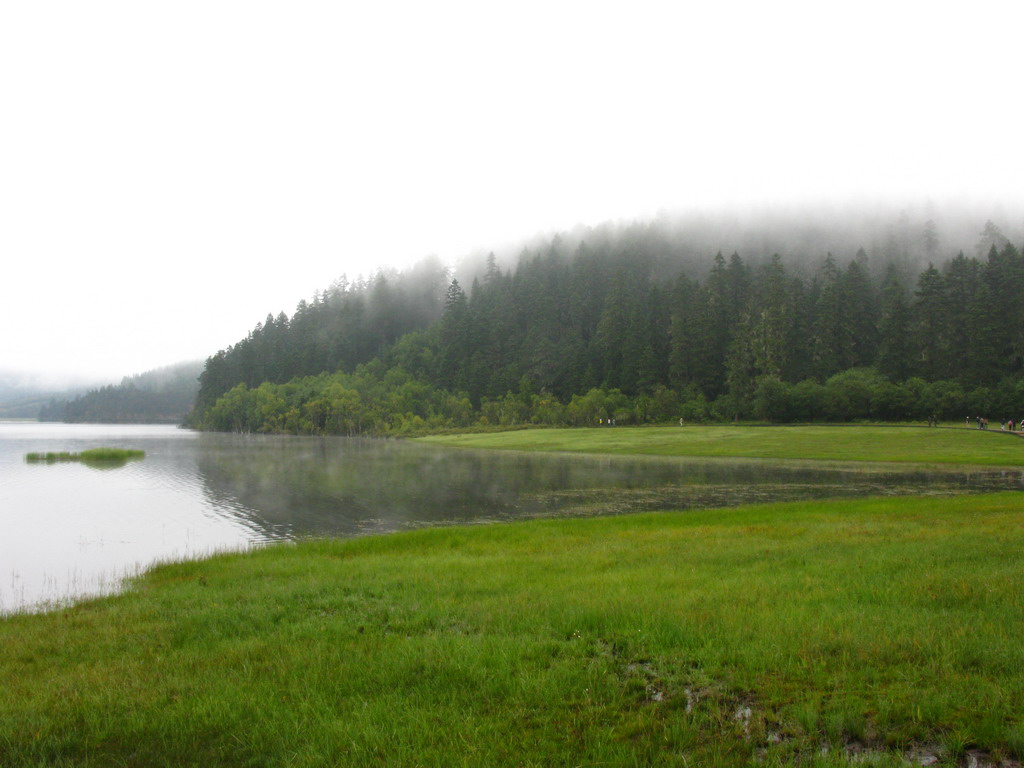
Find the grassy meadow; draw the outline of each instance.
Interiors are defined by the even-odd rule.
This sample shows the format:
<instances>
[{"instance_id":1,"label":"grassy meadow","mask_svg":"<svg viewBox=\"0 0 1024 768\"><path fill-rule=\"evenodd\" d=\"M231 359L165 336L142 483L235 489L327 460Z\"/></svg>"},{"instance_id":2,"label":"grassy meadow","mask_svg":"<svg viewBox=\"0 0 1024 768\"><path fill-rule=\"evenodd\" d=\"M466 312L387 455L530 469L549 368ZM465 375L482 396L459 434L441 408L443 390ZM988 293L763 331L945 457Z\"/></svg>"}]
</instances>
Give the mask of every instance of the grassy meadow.
<instances>
[{"instance_id":1,"label":"grassy meadow","mask_svg":"<svg viewBox=\"0 0 1024 768\"><path fill-rule=\"evenodd\" d=\"M1024 508L1017 493L937 499L903 498L759 505L733 509L436 529L346 541L313 541L159 567L140 577L127 593L41 614L0 618L0 766L589 766L904 765L909 760L965 765L969 758L1020 760L1024 755L1024 557Z\"/></svg>"},{"instance_id":2,"label":"grassy meadow","mask_svg":"<svg viewBox=\"0 0 1024 768\"><path fill-rule=\"evenodd\" d=\"M1014 466L1024 465L1024 440L1015 434L992 430L887 426L742 426L631 427L568 429L531 429L518 431L440 435L420 439L445 445L478 448L538 451L568 451L594 453L802 460L857 461Z\"/></svg>"}]
</instances>

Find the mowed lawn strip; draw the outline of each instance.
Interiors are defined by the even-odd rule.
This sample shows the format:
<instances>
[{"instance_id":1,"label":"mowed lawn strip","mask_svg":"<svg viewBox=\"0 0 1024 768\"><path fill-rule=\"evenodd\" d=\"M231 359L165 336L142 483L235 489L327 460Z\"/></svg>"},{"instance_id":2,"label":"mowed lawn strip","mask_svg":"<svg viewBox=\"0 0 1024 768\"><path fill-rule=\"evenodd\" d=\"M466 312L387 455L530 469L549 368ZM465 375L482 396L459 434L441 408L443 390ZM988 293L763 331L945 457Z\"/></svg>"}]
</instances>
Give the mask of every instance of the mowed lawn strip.
<instances>
[{"instance_id":1,"label":"mowed lawn strip","mask_svg":"<svg viewBox=\"0 0 1024 768\"><path fill-rule=\"evenodd\" d=\"M878 426L688 426L684 427L630 427L520 430L516 431L432 436L418 439L437 444L468 448L675 456L756 458L763 459L968 464L1000 466L1024 466L1024 438L997 430Z\"/></svg>"},{"instance_id":2,"label":"mowed lawn strip","mask_svg":"<svg viewBox=\"0 0 1024 768\"><path fill-rule=\"evenodd\" d=\"M920 748L953 764L973 748L1004 758L1024 758L1024 599L1024 514L1018 493L936 499L905 498L778 504L719 510L437 529L347 541L313 541L155 568L124 594L41 615L15 615L0 622L0 766L438 766L667 765L742 766L757 762L800 765L891 764Z\"/></svg>"}]
</instances>

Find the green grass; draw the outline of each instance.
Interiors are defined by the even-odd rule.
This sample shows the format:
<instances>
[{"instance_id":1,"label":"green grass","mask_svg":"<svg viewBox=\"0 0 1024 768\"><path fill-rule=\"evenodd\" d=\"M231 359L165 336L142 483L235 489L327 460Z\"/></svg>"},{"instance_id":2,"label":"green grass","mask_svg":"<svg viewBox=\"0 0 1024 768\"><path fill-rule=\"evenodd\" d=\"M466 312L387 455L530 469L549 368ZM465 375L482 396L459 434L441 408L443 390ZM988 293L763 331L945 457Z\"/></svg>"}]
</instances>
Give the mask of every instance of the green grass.
<instances>
[{"instance_id":1,"label":"green grass","mask_svg":"<svg viewBox=\"0 0 1024 768\"><path fill-rule=\"evenodd\" d=\"M858 765L891 765L916 746L942 753L948 765L972 748L1015 759L1024 757L1024 600L1024 506L1018 493L940 499L883 499L766 505L722 510L440 529L347 541L319 541L160 567L138 579L130 592L41 615L14 615L0 622L0 766L474 766L677 765L681 766L844 765L856 751L869 750Z\"/></svg>"},{"instance_id":2,"label":"green grass","mask_svg":"<svg viewBox=\"0 0 1024 768\"><path fill-rule=\"evenodd\" d=\"M968 464L1003 466L1024 466L1024 440L1008 433L961 428L936 429L908 427L867 426L690 426L670 427L554 429L535 429L496 433L435 436L420 439L444 445L473 448L704 457L736 457L766 459Z\"/></svg>"},{"instance_id":3,"label":"green grass","mask_svg":"<svg viewBox=\"0 0 1024 768\"><path fill-rule=\"evenodd\" d=\"M105 463L123 463L129 460L143 458L146 452L139 450L102 447L85 450L79 453L64 452L26 453L26 461L33 463L43 462L47 463L68 462L79 462L100 464Z\"/></svg>"}]
</instances>

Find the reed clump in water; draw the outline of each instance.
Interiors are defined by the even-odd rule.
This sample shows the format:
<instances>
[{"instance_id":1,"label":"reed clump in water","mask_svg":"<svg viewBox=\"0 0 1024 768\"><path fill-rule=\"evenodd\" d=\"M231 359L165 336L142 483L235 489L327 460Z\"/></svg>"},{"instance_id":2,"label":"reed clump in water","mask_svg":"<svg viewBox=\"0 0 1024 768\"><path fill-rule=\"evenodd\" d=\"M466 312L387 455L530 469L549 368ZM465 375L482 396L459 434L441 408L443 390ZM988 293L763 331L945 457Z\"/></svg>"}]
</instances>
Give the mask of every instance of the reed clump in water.
<instances>
[{"instance_id":1,"label":"reed clump in water","mask_svg":"<svg viewBox=\"0 0 1024 768\"><path fill-rule=\"evenodd\" d=\"M34 463L81 462L90 463L118 462L122 463L132 459L141 459L146 455L143 450L101 447L86 450L79 453L63 452L29 452L25 457L27 462Z\"/></svg>"}]
</instances>

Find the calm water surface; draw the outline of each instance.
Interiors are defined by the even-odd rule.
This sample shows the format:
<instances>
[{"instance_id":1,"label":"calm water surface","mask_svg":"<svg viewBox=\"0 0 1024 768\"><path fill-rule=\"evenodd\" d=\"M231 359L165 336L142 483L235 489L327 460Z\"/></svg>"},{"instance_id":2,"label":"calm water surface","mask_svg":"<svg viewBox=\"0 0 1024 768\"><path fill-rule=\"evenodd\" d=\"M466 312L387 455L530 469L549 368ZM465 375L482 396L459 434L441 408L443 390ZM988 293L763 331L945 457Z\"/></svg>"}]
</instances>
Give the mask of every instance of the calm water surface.
<instances>
[{"instance_id":1,"label":"calm water surface","mask_svg":"<svg viewBox=\"0 0 1024 768\"><path fill-rule=\"evenodd\" d=\"M0 423L0 612L115 590L122 578L160 560L200 556L215 551L310 536L352 536L428 525L482 522L537 516L615 514L648 510L717 506L757 501L885 494L941 494L1024 487L1021 471L900 471L860 466L815 467L747 461L609 458L565 455L465 451L391 440L202 434L165 426ZM26 452L78 451L101 445L146 450L146 458L116 468L100 469L80 464L26 464Z\"/></svg>"}]
</instances>

